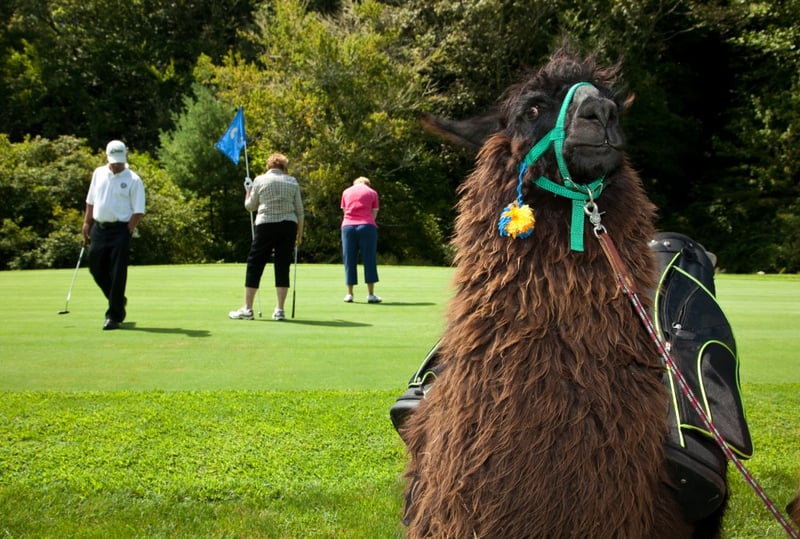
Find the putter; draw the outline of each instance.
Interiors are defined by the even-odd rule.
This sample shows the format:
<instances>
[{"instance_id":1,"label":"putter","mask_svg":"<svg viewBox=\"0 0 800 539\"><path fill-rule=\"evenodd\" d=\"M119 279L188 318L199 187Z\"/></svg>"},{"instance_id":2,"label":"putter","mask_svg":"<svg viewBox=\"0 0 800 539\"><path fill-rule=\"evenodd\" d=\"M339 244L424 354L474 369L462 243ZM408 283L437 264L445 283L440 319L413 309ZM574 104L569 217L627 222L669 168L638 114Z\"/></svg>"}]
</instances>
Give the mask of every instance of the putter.
<instances>
[{"instance_id":1,"label":"putter","mask_svg":"<svg viewBox=\"0 0 800 539\"><path fill-rule=\"evenodd\" d=\"M294 280L292 290L292 307L291 318L295 318L295 304L296 294L297 272L297 264L298 248L295 244L294 255Z\"/></svg>"},{"instance_id":2,"label":"putter","mask_svg":"<svg viewBox=\"0 0 800 539\"><path fill-rule=\"evenodd\" d=\"M77 264L76 265L66 299L66 304L64 310L58 312L59 315L65 314L69 314L69 304L71 297L72 290L74 285L85 249L85 247L82 243Z\"/></svg>"}]
</instances>

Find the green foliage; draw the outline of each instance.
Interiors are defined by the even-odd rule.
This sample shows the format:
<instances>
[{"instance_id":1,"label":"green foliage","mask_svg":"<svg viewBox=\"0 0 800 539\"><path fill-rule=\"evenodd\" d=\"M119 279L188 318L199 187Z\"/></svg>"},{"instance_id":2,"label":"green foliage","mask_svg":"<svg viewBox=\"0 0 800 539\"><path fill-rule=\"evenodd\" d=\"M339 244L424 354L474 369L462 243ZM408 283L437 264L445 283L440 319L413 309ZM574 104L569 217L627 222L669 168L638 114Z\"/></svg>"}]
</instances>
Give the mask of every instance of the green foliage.
<instances>
[{"instance_id":1,"label":"green foliage","mask_svg":"<svg viewBox=\"0 0 800 539\"><path fill-rule=\"evenodd\" d=\"M206 220L201 217L205 214L205 207L202 200L187 197L148 154L132 154L130 158L131 166L142 178L145 184L147 204L146 213L138 228L138 237L134 236L132 247L131 263L139 264L190 263L206 261L212 241Z\"/></svg>"},{"instance_id":2,"label":"green foliage","mask_svg":"<svg viewBox=\"0 0 800 539\"><path fill-rule=\"evenodd\" d=\"M84 145L85 141L67 135L52 141L38 137L16 144L9 143L7 136L0 136L0 196L4 202L0 210L0 222L4 232L4 239L0 248L0 269L20 269L50 267L67 267L74 264L81 240L80 233L85 196L97 157Z\"/></svg>"},{"instance_id":3,"label":"green foliage","mask_svg":"<svg viewBox=\"0 0 800 539\"><path fill-rule=\"evenodd\" d=\"M67 135L52 141L39 137L15 144L9 142L6 136L0 135L0 196L5 201L0 210L0 228L2 235L0 242L0 269L59 268L74 266L82 240L81 233L86 195L94 168L106 162L104 152L93 153L82 140ZM204 213L201 201L187 199L148 155L129 152L130 166L144 179L147 199L147 215L139 227L142 241L135 241L133 261L137 263L194 262L205 260L210 242L205 223L196 217Z\"/></svg>"},{"instance_id":4,"label":"green foliage","mask_svg":"<svg viewBox=\"0 0 800 539\"><path fill-rule=\"evenodd\" d=\"M206 245L205 258L220 261L243 261L250 243L251 232L247 229L246 213L243 208L243 182L246 175L246 157L243 152L238 168L214 146L233 118L234 112L221 104L213 95L209 88L196 84L193 96L184 97L184 109L174 117L175 130L161 133L158 155L161 165L170 179L184 190L191 199L195 200L195 207L203 210L194 217L208 229L213 241Z\"/></svg>"},{"instance_id":5,"label":"green foliage","mask_svg":"<svg viewBox=\"0 0 800 539\"><path fill-rule=\"evenodd\" d=\"M254 2L249 0L175 2L106 0L10 0L0 27L0 97L0 117L7 119L2 128L16 141L33 132L52 139L67 133L87 139L95 148L114 138L123 138L133 149L150 150L156 146L159 130L169 125L170 115L190 88L193 66L201 52L219 59L236 40L237 32L248 24Z\"/></svg>"},{"instance_id":6,"label":"green foliage","mask_svg":"<svg viewBox=\"0 0 800 539\"><path fill-rule=\"evenodd\" d=\"M800 267L798 259L795 209L800 205L800 165L797 158L800 127L800 78L797 73L800 60L796 38L800 35L800 6L794 1L738 3L723 11L708 8L703 13L716 24L731 50L731 70L739 74L732 91L733 102L726 112L726 125L714 136L715 150L726 167L713 179L706 198L712 198L711 219L704 228L710 247L717 250L724 266L730 271L755 270L796 272Z\"/></svg>"},{"instance_id":7,"label":"green foliage","mask_svg":"<svg viewBox=\"0 0 800 539\"><path fill-rule=\"evenodd\" d=\"M25 269L31 267L35 267L35 262L32 254L35 250L39 239L31 227L20 227L18 223L10 219L4 219L0 227L0 262L2 262L4 269Z\"/></svg>"},{"instance_id":8,"label":"green foliage","mask_svg":"<svg viewBox=\"0 0 800 539\"><path fill-rule=\"evenodd\" d=\"M254 47L262 51L255 63L231 55L223 65L204 69L210 73L208 82L217 88L223 101L245 105L252 168L262 171L267 155L278 150L290 157L290 171L300 179L307 213L308 239L304 251L316 261L333 261L339 258L340 193L358 176L368 176L381 196L379 251L402 261L444 262L445 250L442 240L446 233L436 215L451 197L450 188L430 151L420 144L416 113L423 105L424 83L403 61L386 19L391 10L374 2L347 3L338 17L329 19L306 12L296 1L280 0L259 11L258 17L259 32L250 34Z\"/></svg>"},{"instance_id":9,"label":"green foliage","mask_svg":"<svg viewBox=\"0 0 800 539\"><path fill-rule=\"evenodd\" d=\"M526 66L538 66L565 36L584 51L596 51L602 62L624 60L625 84L637 97L626 120L630 158L660 210L659 228L685 232L707 244L727 271L799 271L797 211L800 199L796 153L798 128L800 4L790 0L743 2L592 0L541 2L419 0L397 1L205 0L193 2L66 0L10 0L0 5L0 113L8 144L73 137L99 149L111 138L121 138L141 154L157 152L168 177L204 208L201 214L212 240L204 259L244 260L251 227L241 206L243 166L236 169L209 146L222 132L239 104L246 108L253 176L263 171L265 156L276 150L287 154L304 191L308 209L307 257L320 261L338 261L339 193L358 175L370 176L383 198L379 251L394 261L447 262L455 188L474 166L474 157L423 134L416 119L423 111L460 119L486 110ZM28 268L66 265L70 249L62 248L71 201L33 215L33 204L51 204L48 194L20 198L16 187L8 205L21 210L3 212L0 267ZM0 174L30 174L18 157L0 165ZM34 168L38 156L22 155ZM57 229L62 236L45 239Z\"/></svg>"}]
</instances>

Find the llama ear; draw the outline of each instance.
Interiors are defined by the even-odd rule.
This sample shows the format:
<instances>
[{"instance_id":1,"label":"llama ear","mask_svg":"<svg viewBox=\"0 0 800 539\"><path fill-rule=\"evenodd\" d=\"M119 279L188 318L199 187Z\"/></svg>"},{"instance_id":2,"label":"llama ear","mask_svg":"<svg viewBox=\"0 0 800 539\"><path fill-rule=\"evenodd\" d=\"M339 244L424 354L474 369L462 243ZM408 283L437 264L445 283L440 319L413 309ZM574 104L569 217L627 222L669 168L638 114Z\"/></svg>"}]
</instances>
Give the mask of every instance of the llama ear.
<instances>
[{"instance_id":1,"label":"llama ear","mask_svg":"<svg viewBox=\"0 0 800 539\"><path fill-rule=\"evenodd\" d=\"M474 152L478 151L492 134L501 130L501 116L497 108L480 115L463 120L451 120L428 114L421 116L420 123L426 131L443 139L454 145L462 147Z\"/></svg>"}]
</instances>

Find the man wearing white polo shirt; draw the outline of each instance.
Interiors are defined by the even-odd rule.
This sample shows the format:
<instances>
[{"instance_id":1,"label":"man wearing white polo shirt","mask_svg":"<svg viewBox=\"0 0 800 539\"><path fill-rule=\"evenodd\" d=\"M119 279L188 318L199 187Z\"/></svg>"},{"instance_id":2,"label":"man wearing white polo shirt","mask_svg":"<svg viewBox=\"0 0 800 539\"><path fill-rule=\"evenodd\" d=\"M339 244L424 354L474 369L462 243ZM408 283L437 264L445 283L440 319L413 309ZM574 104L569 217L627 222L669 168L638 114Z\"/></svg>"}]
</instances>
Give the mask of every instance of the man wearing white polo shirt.
<instances>
[{"instance_id":1,"label":"man wearing white polo shirt","mask_svg":"<svg viewBox=\"0 0 800 539\"><path fill-rule=\"evenodd\" d=\"M95 169L86 199L86 205L82 232L85 244L89 243L89 267L93 278L108 300L108 307L105 314L104 330L118 329L126 316L126 301L125 293L131 236L145 213L145 191L141 178L127 166L127 150L124 143L117 139L108 143L106 150L108 164Z\"/></svg>"}]
</instances>

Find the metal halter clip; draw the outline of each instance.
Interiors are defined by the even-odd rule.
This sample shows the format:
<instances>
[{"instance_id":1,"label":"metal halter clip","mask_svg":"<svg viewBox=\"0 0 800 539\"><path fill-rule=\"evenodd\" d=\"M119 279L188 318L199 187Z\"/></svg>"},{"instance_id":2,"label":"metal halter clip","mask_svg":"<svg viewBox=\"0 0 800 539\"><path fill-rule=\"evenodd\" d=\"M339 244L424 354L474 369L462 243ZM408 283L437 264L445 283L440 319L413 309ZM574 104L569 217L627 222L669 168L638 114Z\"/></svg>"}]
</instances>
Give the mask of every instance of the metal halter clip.
<instances>
[{"instance_id":1,"label":"metal halter clip","mask_svg":"<svg viewBox=\"0 0 800 539\"><path fill-rule=\"evenodd\" d=\"M605 227L601 223L601 213L593 198L591 190L588 190L589 199L584 206L584 212L588 217L591 224L593 224L595 236L597 236L601 233L605 233L606 231Z\"/></svg>"}]
</instances>

